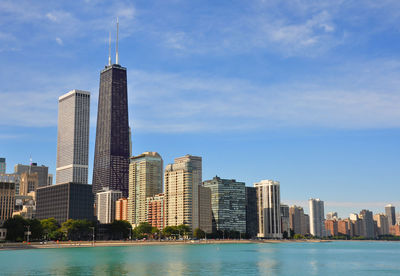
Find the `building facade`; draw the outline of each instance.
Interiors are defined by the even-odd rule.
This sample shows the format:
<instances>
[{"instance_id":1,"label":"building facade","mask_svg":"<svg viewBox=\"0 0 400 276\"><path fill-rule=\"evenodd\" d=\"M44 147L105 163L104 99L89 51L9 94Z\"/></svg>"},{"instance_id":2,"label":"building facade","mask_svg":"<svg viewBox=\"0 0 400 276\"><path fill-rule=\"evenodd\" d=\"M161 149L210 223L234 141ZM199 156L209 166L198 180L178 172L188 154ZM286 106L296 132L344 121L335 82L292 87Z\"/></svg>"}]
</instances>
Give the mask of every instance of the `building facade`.
<instances>
[{"instance_id":1,"label":"building facade","mask_svg":"<svg viewBox=\"0 0 400 276\"><path fill-rule=\"evenodd\" d=\"M25 172L20 175L19 188L19 195L22 195L26 196L31 192L35 192L39 186L39 180L38 173L31 173Z\"/></svg>"},{"instance_id":2,"label":"building facade","mask_svg":"<svg viewBox=\"0 0 400 276\"><path fill-rule=\"evenodd\" d=\"M388 218L389 222L389 225L395 225L396 223L396 218L395 207L393 205L389 204L385 206L385 213Z\"/></svg>"},{"instance_id":3,"label":"building facade","mask_svg":"<svg viewBox=\"0 0 400 276\"><path fill-rule=\"evenodd\" d=\"M159 228L157 229L161 230L166 227L165 226L165 198L164 194L159 194L154 196L146 198L146 205L147 213L146 211L147 218L147 222L154 227Z\"/></svg>"},{"instance_id":4,"label":"building facade","mask_svg":"<svg viewBox=\"0 0 400 276\"><path fill-rule=\"evenodd\" d=\"M377 229L376 234L379 235L389 235L389 230L390 232L389 225L389 220L387 216L383 214L376 214L372 217L375 222Z\"/></svg>"},{"instance_id":5,"label":"building facade","mask_svg":"<svg viewBox=\"0 0 400 276\"><path fill-rule=\"evenodd\" d=\"M281 225L282 233L283 237L288 238L291 236L290 233L290 219L289 210L289 206L284 204L281 204Z\"/></svg>"},{"instance_id":6,"label":"building facade","mask_svg":"<svg viewBox=\"0 0 400 276\"><path fill-rule=\"evenodd\" d=\"M324 213L324 202L319 199L315 199L311 198L310 200L309 198L310 220L310 234L316 237L325 237L326 235L325 227L324 222L325 218Z\"/></svg>"},{"instance_id":7,"label":"building facade","mask_svg":"<svg viewBox=\"0 0 400 276\"><path fill-rule=\"evenodd\" d=\"M116 191L112 190L104 189L105 190L96 194L96 203L97 219L100 223L105 224L109 224L113 222L114 223L116 210L115 211L116 201L121 198L122 198L122 192L120 191Z\"/></svg>"},{"instance_id":8,"label":"building facade","mask_svg":"<svg viewBox=\"0 0 400 276\"><path fill-rule=\"evenodd\" d=\"M164 182L166 207L165 218L166 226L177 226L183 224L190 226L192 230L199 228L199 207L198 196L199 187L202 182L202 157L187 155L183 157L176 158L174 164L167 165L164 176Z\"/></svg>"},{"instance_id":9,"label":"building facade","mask_svg":"<svg viewBox=\"0 0 400 276\"><path fill-rule=\"evenodd\" d=\"M0 174L6 174L6 158L0 158Z\"/></svg>"},{"instance_id":10,"label":"building facade","mask_svg":"<svg viewBox=\"0 0 400 276\"><path fill-rule=\"evenodd\" d=\"M61 224L69 219L82 219L93 220L94 218L93 214L94 198L91 185L79 183L73 183L62 183L61 184L38 188L36 192L36 218L40 220L54 217L60 225Z\"/></svg>"},{"instance_id":11,"label":"building facade","mask_svg":"<svg viewBox=\"0 0 400 276\"><path fill-rule=\"evenodd\" d=\"M31 163L30 165L26 165L18 164L14 166L14 173L20 175L25 172L30 173L37 173L38 175L38 187L46 187L48 183L48 167L43 165L39 166L35 163Z\"/></svg>"},{"instance_id":12,"label":"building facade","mask_svg":"<svg viewBox=\"0 0 400 276\"><path fill-rule=\"evenodd\" d=\"M115 215L115 220L122 220L127 221L128 217L128 200L125 198L121 198L116 201L115 210L116 210Z\"/></svg>"},{"instance_id":13,"label":"building facade","mask_svg":"<svg viewBox=\"0 0 400 276\"><path fill-rule=\"evenodd\" d=\"M220 230L231 230L238 231L242 233L246 233L246 191L244 182L237 182L233 179L222 179L217 176L210 180L204 181L202 186L209 188L211 191L211 199L212 217L213 215L212 224L213 231Z\"/></svg>"},{"instance_id":14,"label":"building facade","mask_svg":"<svg viewBox=\"0 0 400 276\"><path fill-rule=\"evenodd\" d=\"M208 233L212 233L212 217L211 196L211 192L210 188L204 187L200 185L198 188L199 190L198 194L199 212L199 228L205 232Z\"/></svg>"},{"instance_id":15,"label":"building facade","mask_svg":"<svg viewBox=\"0 0 400 276\"><path fill-rule=\"evenodd\" d=\"M326 219L324 223L325 226L326 236L338 236L338 223L336 219Z\"/></svg>"},{"instance_id":16,"label":"building facade","mask_svg":"<svg viewBox=\"0 0 400 276\"><path fill-rule=\"evenodd\" d=\"M359 217L361 221L360 226L360 236L363 236L367 238L375 238L375 229L373 217L373 213L371 211L367 210L363 209L365 210L361 210Z\"/></svg>"},{"instance_id":17,"label":"building facade","mask_svg":"<svg viewBox=\"0 0 400 276\"><path fill-rule=\"evenodd\" d=\"M137 226L142 222L147 222L146 209L146 200L148 197L152 197L158 194L162 193L163 165L163 161L160 155L155 152L145 152L142 154L132 158L129 167L129 186L128 209L128 220L133 226Z\"/></svg>"},{"instance_id":18,"label":"building facade","mask_svg":"<svg viewBox=\"0 0 400 276\"><path fill-rule=\"evenodd\" d=\"M303 207L298 206L294 205L289 208L289 218L291 230L292 230L294 234L306 235L307 233L306 220Z\"/></svg>"},{"instance_id":19,"label":"building facade","mask_svg":"<svg viewBox=\"0 0 400 276\"><path fill-rule=\"evenodd\" d=\"M56 184L70 182L88 184L88 163L89 141L90 109L90 92L79 90L73 90L59 97L58 112L58 128L57 151Z\"/></svg>"},{"instance_id":20,"label":"building facade","mask_svg":"<svg viewBox=\"0 0 400 276\"><path fill-rule=\"evenodd\" d=\"M258 230L258 224L257 203L257 189L253 187L245 187L246 199L246 234L249 238L253 238L257 236Z\"/></svg>"},{"instance_id":21,"label":"building facade","mask_svg":"<svg viewBox=\"0 0 400 276\"><path fill-rule=\"evenodd\" d=\"M2 174L1 176L0 174L0 227L2 226L5 221L11 217L14 210L15 200L15 176L13 175Z\"/></svg>"},{"instance_id":22,"label":"building facade","mask_svg":"<svg viewBox=\"0 0 400 276\"><path fill-rule=\"evenodd\" d=\"M267 180L263 180L259 182L254 184L254 186L257 190L257 201L259 229L258 233L258 237L267 238L282 238L281 220L280 205L280 183L277 181Z\"/></svg>"}]
</instances>

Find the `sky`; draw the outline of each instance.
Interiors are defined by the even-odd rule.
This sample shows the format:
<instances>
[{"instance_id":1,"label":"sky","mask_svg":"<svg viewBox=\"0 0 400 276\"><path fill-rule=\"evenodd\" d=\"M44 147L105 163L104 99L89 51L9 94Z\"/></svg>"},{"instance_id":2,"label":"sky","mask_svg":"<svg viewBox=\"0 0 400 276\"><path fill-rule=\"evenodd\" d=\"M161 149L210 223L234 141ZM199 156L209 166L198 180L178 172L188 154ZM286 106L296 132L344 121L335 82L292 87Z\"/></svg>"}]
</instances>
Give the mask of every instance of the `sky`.
<instances>
[{"instance_id":1,"label":"sky","mask_svg":"<svg viewBox=\"0 0 400 276\"><path fill-rule=\"evenodd\" d=\"M385 204L391 203L400 208L400 38L400 2L389 0L362 0L225 1L103 1L97 0L75 1L16 1L0 0L0 156L7 158L7 171L12 173L14 164L35 162L49 166L49 171L55 174L57 147L57 121L58 97L73 89L91 91L90 166L89 179L92 170L100 72L108 61L108 37L111 30L114 54L116 16L120 26L119 55L120 64L128 69L129 112L134 156L146 151L158 151L163 158L165 165L186 154L198 155L203 157L203 181L217 176L244 182L249 186L263 178L281 181L281 202L307 207L307 200L312 197L325 200L325 212L337 211L343 218L364 208L383 213Z\"/></svg>"}]
</instances>

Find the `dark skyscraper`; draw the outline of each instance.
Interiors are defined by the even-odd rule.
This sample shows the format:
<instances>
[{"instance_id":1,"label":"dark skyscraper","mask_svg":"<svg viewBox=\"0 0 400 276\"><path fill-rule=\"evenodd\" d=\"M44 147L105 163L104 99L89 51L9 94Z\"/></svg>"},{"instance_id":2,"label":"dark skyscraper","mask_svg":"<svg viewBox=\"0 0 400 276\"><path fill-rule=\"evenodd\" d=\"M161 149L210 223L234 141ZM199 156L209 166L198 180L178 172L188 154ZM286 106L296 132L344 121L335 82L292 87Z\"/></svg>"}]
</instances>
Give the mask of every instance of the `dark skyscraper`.
<instances>
[{"instance_id":1,"label":"dark skyscraper","mask_svg":"<svg viewBox=\"0 0 400 276\"><path fill-rule=\"evenodd\" d=\"M102 190L103 186L112 190L117 190L121 191L124 197L128 197L129 156L130 149L129 136L128 108L127 89L127 78L126 69L118 64L118 26L117 28L117 43L116 64L111 64L111 59L109 56L109 64L101 71L100 80L98 110L96 134L95 151L93 174L93 192L96 193Z\"/></svg>"}]
</instances>

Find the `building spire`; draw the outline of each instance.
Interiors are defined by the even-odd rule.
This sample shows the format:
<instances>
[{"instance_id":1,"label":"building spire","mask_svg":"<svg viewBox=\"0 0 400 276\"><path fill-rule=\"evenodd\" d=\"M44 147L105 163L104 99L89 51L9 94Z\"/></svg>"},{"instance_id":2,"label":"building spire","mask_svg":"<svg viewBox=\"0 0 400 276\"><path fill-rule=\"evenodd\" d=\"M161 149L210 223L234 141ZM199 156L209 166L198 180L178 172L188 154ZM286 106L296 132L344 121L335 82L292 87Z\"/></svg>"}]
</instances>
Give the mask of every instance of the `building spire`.
<instances>
[{"instance_id":1,"label":"building spire","mask_svg":"<svg viewBox=\"0 0 400 276\"><path fill-rule=\"evenodd\" d=\"M119 25L118 18L117 16L117 21L116 25L117 29L116 38L116 64L119 64L119 60L118 49L118 37Z\"/></svg>"},{"instance_id":2,"label":"building spire","mask_svg":"<svg viewBox=\"0 0 400 276\"><path fill-rule=\"evenodd\" d=\"M109 33L109 49L108 62L108 66L111 66L111 30Z\"/></svg>"}]
</instances>

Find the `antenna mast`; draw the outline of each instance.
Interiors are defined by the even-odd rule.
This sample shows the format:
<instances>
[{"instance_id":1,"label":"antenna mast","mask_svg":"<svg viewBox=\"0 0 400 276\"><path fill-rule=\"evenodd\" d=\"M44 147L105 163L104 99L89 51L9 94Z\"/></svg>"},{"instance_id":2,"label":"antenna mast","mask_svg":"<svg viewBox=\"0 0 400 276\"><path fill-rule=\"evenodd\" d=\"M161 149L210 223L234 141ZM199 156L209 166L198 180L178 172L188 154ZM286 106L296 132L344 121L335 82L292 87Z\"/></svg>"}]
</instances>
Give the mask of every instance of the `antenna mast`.
<instances>
[{"instance_id":1,"label":"antenna mast","mask_svg":"<svg viewBox=\"0 0 400 276\"><path fill-rule=\"evenodd\" d=\"M117 22L116 27L117 25L116 41L116 64L119 64L118 48L118 35L119 27L118 16L117 18Z\"/></svg>"},{"instance_id":2,"label":"antenna mast","mask_svg":"<svg viewBox=\"0 0 400 276\"><path fill-rule=\"evenodd\" d=\"M108 65L111 66L111 30L109 33L109 52L108 61Z\"/></svg>"}]
</instances>

